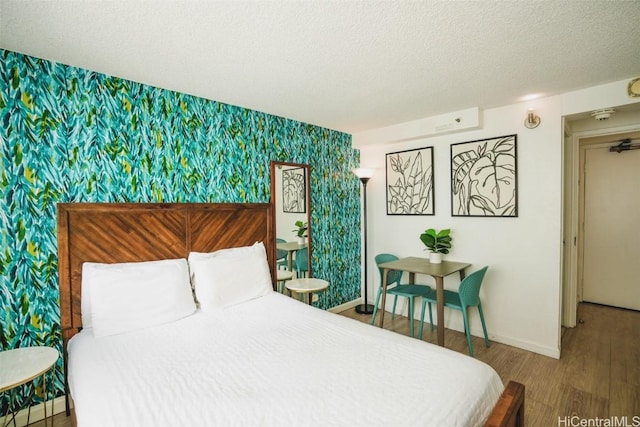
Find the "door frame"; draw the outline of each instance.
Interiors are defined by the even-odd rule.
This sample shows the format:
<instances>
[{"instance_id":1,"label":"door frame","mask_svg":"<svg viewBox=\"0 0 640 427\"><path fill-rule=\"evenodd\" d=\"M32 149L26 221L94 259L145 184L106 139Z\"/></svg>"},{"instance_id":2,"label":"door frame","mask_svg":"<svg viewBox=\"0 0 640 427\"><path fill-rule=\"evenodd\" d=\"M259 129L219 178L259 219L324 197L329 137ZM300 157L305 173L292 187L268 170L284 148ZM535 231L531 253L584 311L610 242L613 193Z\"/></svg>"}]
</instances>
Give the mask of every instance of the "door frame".
<instances>
[{"instance_id":1,"label":"door frame","mask_svg":"<svg viewBox=\"0 0 640 427\"><path fill-rule=\"evenodd\" d=\"M604 136L614 136L620 134L640 131L640 122L636 124L584 131L579 131L572 134L570 138L570 146L565 152L565 167L569 172L570 180L564 186L566 193L565 205L570 209L565 219L569 223L564 226L566 231L562 237L565 244L567 256L563 258L564 279L561 324L566 327L575 327L577 323L577 308L578 302L582 301L581 265L583 252L582 211L581 204L583 200L581 178L583 174L584 163L580 143L582 139Z\"/></svg>"}]
</instances>

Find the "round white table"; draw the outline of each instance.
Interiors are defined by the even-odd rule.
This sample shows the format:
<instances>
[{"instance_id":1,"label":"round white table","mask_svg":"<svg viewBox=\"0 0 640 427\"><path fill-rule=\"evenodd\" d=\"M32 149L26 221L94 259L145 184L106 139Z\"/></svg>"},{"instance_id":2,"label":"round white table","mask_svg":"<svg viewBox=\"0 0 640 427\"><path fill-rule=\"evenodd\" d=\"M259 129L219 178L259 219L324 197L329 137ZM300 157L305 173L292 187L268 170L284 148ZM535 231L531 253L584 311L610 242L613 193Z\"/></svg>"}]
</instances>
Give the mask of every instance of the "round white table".
<instances>
[{"instance_id":1,"label":"round white table","mask_svg":"<svg viewBox=\"0 0 640 427\"><path fill-rule=\"evenodd\" d=\"M288 280L292 279L294 275L292 271L286 270L277 270L277 291L281 293L283 292L283 284Z\"/></svg>"},{"instance_id":2,"label":"round white table","mask_svg":"<svg viewBox=\"0 0 640 427\"><path fill-rule=\"evenodd\" d=\"M36 346L34 347L24 347L0 352L0 392L13 389L30 381L40 376L43 376L43 388L46 401L47 391L46 373L52 369L59 357L58 351L54 348L43 346ZM14 408L5 415L5 422L10 413L13 420L20 409L20 408ZM44 409L45 417L45 424L46 426L47 415L46 402L45 405ZM26 400L30 403L33 394ZM29 422L30 410L29 411L27 423Z\"/></svg>"},{"instance_id":3,"label":"round white table","mask_svg":"<svg viewBox=\"0 0 640 427\"><path fill-rule=\"evenodd\" d=\"M304 294L308 294L308 303L311 304L312 302L312 297L313 293L318 292L325 290L329 286L329 282L325 280L314 278L300 278L296 279L290 280L285 283L285 287L291 291L295 292L302 295Z\"/></svg>"},{"instance_id":4,"label":"round white table","mask_svg":"<svg viewBox=\"0 0 640 427\"><path fill-rule=\"evenodd\" d=\"M276 244L277 249L280 250L287 251L287 269L291 272L293 269L293 252L297 251L308 246L305 242L301 244L297 242L283 242Z\"/></svg>"}]
</instances>

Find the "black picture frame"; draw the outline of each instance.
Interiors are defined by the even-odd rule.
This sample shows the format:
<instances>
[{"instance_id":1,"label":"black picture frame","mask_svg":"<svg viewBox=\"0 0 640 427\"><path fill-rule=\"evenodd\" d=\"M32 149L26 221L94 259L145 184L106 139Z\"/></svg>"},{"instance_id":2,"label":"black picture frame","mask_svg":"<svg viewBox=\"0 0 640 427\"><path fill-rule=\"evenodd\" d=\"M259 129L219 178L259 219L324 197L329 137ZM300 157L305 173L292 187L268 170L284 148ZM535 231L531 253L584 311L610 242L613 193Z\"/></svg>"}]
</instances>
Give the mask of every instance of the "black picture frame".
<instances>
[{"instance_id":1,"label":"black picture frame","mask_svg":"<svg viewBox=\"0 0 640 427\"><path fill-rule=\"evenodd\" d=\"M503 136L459 143L451 145L451 216L482 217L518 217L517 166L517 134Z\"/></svg>"},{"instance_id":2,"label":"black picture frame","mask_svg":"<svg viewBox=\"0 0 640 427\"><path fill-rule=\"evenodd\" d=\"M283 169L282 174L283 213L306 213L306 172L304 167L297 168Z\"/></svg>"},{"instance_id":3,"label":"black picture frame","mask_svg":"<svg viewBox=\"0 0 640 427\"><path fill-rule=\"evenodd\" d=\"M435 215L434 176L434 162L433 158L434 148L432 146L422 148L396 152L386 154L386 197L387 215Z\"/></svg>"}]
</instances>

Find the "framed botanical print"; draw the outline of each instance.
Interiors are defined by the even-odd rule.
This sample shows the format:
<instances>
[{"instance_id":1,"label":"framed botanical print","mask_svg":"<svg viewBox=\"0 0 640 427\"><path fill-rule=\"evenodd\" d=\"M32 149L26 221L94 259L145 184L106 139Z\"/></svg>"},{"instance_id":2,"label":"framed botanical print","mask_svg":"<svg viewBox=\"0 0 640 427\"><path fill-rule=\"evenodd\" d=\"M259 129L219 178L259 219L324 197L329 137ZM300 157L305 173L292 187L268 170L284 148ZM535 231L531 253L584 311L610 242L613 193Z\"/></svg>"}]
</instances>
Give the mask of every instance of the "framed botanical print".
<instances>
[{"instance_id":1,"label":"framed botanical print","mask_svg":"<svg viewBox=\"0 0 640 427\"><path fill-rule=\"evenodd\" d=\"M305 168L297 168L283 169L282 174L283 211L286 213L306 213L306 189Z\"/></svg>"},{"instance_id":2,"label":"framed botanical print","mask_svg":"<svg viewBox=\"0 0 640 427\"><path fill-rule=\"evenodd\" d=\"M510 135L455 144L451 144L451 202L452 216L487 217L517 217L518 213L517 192L517 135Z\"/></svg>"},{"instance_id":3,"label":"framed botanical print","mask_svg":"<svg viewBox=\"0 0 640 427\"><path fill-rule=\"evenodd\" d=\"M435 215L433 156L433 147L422 148L386 154L386 197L387 215Z\"/></svg>"}]
</instances>

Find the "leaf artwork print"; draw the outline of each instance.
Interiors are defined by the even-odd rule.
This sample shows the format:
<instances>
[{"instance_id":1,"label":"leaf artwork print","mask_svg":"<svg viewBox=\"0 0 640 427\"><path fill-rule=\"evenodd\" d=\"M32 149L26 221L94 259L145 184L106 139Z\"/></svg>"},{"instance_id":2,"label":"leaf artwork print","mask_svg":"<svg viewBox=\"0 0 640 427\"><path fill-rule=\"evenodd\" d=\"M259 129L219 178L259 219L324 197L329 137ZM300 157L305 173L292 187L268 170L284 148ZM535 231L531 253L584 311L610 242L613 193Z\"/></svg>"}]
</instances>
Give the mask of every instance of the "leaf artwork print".
<instances>
[{"instance_id":1,"label":"leaf artwork print","mask_svg":"<svg viewBox=\"0 0 640 427\"><path fill-rule=\"evenodd\" d=\"M289 213L306 213L306 199L305 195L306 191L305 168L285 169L282 174L283 188L283 211Z\"/></svg>"},{"instance_id":2,"label":"leaf artwork print","mask_svg":"<svg viewBox=\"0 0 640 427\"><path fill-rule=\"evenodd\" d=\"M433 164L433 146L421 149L390 153L386 157L387 201L387 215L434 215Z\"/></svg>"},{"instance_id":3,"label":"leaf artwork print","mask_svg":"<svg viewBox=\"0 0 640 427\"><path fill-rule=\"evenodd\" d=\"M516 147L517 135L510 135L501 137L456 144L451 145L452 197L452 216L461 216L517 217L517 188Z\"/></svg>"}]
</instances>

